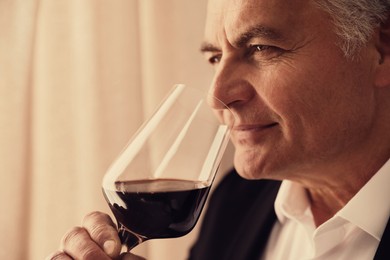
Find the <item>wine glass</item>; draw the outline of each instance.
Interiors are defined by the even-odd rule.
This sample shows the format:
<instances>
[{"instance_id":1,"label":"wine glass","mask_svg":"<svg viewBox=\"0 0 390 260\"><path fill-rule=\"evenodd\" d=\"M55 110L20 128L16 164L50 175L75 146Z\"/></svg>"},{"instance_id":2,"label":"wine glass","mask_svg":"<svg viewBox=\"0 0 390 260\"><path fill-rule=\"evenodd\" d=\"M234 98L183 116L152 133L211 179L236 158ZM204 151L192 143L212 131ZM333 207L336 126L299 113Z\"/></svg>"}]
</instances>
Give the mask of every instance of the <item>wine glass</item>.
<instances>
[{"instance_id":1,"label":"wine glass","mask_svg":"<svg viewBox=\"0 0 390 260\"><path fill-rule=\"evenodd\" d=\"M118 223L118 232L123 244L129 251L137 245L149 239L162 238L171 238L183 236L192 230L198 220L228 142L233 117L227 107L216 98L208 96L200 90L183 85L176 85L149 120L144 123L110 167L104 177L102 185L104 195ZM219 121L214 113L217 106L229 116L231 122L227 124ZM206 102L211 100L217 105L212 110Z\"/></svg>"}]
</instances>

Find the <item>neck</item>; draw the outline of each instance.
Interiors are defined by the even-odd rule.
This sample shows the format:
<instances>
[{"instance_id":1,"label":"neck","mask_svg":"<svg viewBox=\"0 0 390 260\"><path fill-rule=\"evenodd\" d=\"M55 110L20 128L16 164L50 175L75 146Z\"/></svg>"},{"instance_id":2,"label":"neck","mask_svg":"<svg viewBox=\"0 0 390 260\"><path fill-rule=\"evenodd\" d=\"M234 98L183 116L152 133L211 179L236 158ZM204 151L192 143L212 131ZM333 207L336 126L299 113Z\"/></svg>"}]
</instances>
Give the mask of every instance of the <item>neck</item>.
<instances>
[{"instance_id":1,"label":"neck","mask_svg":"<svg viewBox=\"0 0 390 260\"><path fill-rule=\"evenodd\" d=\"M375 147L378 150L373 149L362 154L362 157L358 157L353 160L348 160L341 165L345 166L338 169L327 169L332 172L332 178L327 179L327 182L317 183L308 183L305 185L311 205L312 212L316 226L320 225L332 217L352 199L356 194L386 162L390 157L390 146L383 146L383 144ZM383 147L382 151L379 147Z\"/></svg>"},{"instance_id":2,"label":"neck","mask_svg":"<svg viewBox=\"0 0 390 260\"><path fill-rule=\"evenodd\" d=\"M345 206L348 201L357 193L353 191L335 190L323 188L324 189L308 189L307 192L313 217L314 218L314 222L317 227L328 220L336 214L341 208Z\"/></svg>"}]
</instances>

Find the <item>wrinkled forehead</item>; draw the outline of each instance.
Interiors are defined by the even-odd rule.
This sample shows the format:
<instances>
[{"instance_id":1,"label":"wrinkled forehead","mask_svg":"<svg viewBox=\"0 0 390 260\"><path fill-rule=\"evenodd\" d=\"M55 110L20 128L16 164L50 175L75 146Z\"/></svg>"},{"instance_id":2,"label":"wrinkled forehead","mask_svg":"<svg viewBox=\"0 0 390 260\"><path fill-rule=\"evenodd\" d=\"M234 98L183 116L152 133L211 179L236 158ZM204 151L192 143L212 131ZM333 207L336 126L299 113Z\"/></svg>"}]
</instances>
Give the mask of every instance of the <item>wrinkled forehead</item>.
<instances>
[{"instance_id":1,"label":"wrinkled forehead","mask_svg":"<svg viewBox=\"0 0 390 260\"><path fill-rule=\"evenodd\" d=\"M223 27L231 27L233 22L239 17L241 13L246 12L252 7L256 7L256 3L263 0L209 0L207 8L207 15L205 33L206 38L211 37L209 36L215 35L217 29Z\"/></svg>"},{"instance_id":2,"label":"wrinkled forehead","mask_svg":"<svg viewBox=\"0 0 390 260\"><path fill-rule=\"evenodd\" d=\"M215 41L218 36L225 36L228 38L235 38L234 35L240 31L245 31L246 29L260 24L266 27L270 27L282 30L292 29L293 28L297 29L298 25L309 21L308 19L314 20L316 17L312 15L314 5L312 0L209 0L208 4L205 34L205 39ZM318 12L318 8L316 8L315 12Z\"/></svg>"}]
</instances>

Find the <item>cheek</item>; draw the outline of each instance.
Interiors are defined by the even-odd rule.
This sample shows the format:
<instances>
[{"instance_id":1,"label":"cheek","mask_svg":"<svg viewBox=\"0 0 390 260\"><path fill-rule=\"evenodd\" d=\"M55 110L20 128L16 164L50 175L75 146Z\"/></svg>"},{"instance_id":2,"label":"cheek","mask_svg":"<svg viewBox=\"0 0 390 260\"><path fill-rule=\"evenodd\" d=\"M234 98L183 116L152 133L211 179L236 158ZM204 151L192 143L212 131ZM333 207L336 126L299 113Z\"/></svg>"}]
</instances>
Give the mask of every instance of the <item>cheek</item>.
<instances>
[{"instance_id":1,"label":"cheek","mask_svg":"<svg viewBox=\"0 0 390 260\"><path fill-rule=\"evenodd\" d=\"M343 68L336 71L328 71L308 70L303 75L298 73L293 77L285 73L285 77L279 80L277 87L268 98L273 110L281 117L281 124L284 140L296 151L308 154L312 153L322 157L349 149L354 145L358 145L369 133L373 118L374 110L374 96L370 84L370 75L358 69L353 70L353 74L343 73Z\"/></svg>"}]
</instances>

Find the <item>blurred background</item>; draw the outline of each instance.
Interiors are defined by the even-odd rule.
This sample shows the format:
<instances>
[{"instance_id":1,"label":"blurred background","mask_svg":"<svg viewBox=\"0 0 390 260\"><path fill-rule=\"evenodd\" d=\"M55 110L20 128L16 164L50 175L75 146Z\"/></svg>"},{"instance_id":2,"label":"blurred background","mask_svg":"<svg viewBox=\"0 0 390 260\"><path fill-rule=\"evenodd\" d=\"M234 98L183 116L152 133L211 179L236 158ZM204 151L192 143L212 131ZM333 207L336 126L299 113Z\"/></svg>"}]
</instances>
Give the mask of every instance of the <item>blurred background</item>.
<instances>
[{"instance_id":1,"label":"blurred background","mask_svg":"<svg viewBox=\"0 0 390 260\"><path fill-rule=\"evenodd\" d=\"M213 73L198 50L202 41L207 0L0 0L0 204L2 209L0 215L0 259L29 260L42 259L57 248L64 233L72 227L81 224L84 215L95 210L110 212L101 192L101 180L110 163L116 157L135 131L176 82L207 89ZM150 241L136 248L135 252L153 260L184 259L196 235L198 227L188 235L179 239ZM229 159L225 159L223 167L229 167Z\"/></svg>"}]
</instances>

